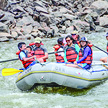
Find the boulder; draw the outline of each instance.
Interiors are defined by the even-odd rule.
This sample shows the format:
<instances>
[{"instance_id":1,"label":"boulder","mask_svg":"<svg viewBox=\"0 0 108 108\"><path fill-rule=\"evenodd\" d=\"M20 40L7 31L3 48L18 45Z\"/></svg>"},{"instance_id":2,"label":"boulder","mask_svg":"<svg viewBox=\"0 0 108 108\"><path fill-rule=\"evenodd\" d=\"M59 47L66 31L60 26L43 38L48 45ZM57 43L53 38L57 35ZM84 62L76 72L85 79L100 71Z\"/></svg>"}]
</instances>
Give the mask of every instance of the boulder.
<instances>
[{"instance_id":1,"label":"boulder","mask_svg":"<svg viewBox=\"0 0 108 108\"><path fill-rule=\"evenodd\" d=\"M22 27L24 34L30 34L32 30L32 25L27 25L29 26L24 26Z\"/></svg>"},{"instance_id":2,"label":"boulder","mask_svg":"<svg viewBox=\"0 0 108 108\"><path fill-rule=\"evenodd\" d=\"M91 4L91 7L95 7L97 9L107 9L108 7L108 2L103 0L98 0L94 2Z\"/></svg>"},{"instance_id":3,"label":"boulder","mask_svg":"<svg viewBox=\"0 0 108 108\"><path fill-rule=\"evenodd\" d=\"M102 18L101 16L99 20L100 22L100 26L104 27L108 27L108 15L104 15Z\"/></svg>"},{"instance_id":4,"label":"boulder","mask_svg":"<svg viewBox=\"0 0 108 108\"><path fill-rule=\"evenodd\" d=\"M0 32L8 32L8 26L5 24L0 22Z\"/></svg>"},{"instance_id":5,"label":"boulder","mask_svg":"<svg viewBox=\"0 0 108 108\"><path fill-rule=\"evenodd\" d=\"M1 39L0 37L0 42L8 42L9 40L10 39L6 37L2 37Z\"/></svg>"},{"instance_id":6,"label":"boulder","mask_svg":"<svg viewBox=\"0 0 108 108\"><path fill-rule=\"evenodd\" d=\"M0 32L0 38L6 37L7 38L14 38L8 33Z\"/></svg>"}]
</instances>

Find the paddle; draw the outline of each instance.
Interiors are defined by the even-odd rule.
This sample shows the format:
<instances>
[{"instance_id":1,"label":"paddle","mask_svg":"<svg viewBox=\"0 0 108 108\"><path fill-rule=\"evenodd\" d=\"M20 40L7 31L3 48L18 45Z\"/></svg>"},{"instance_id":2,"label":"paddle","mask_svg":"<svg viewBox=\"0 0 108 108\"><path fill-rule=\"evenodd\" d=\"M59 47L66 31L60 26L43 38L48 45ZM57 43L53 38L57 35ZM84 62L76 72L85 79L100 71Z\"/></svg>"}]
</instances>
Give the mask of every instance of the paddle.
<instances>
[{"instance_id":1,"label":"paddle","mask_svg":"<svg viewBox=\"0 0 108 108\"><path fill-rule=\"evenodd\" d=\"M14 58L16 59L4 60L5 61L0 61L0 63L12 61L19 60L18 58ZM63 52L65 51L58 51L56 52L51 52L47 54L53 54Z\"/></svg>"},{"instance_id":2,"label":"paddle","mask_svg":"<svg viewBox=\"0 0 108 108\"><path fill-rule=\"evenodd\" d=\"M106 65L103 65L107 70L108 68Z\"/></svg>"},{"instance_id":3,"label":"paddle","mask_svg":"<svg viewBox=\"0 0 108 108\"><path fill-rule=\"evenodd\" d=\"M23 72L23 70L19 70L12 68L6 68L2 69L2 76L6 76L13 75L19 72Z\"/></svg>"},{"instance_id":4,"label":"paddle","mask_svg":"<svg viewBox=\"0 0 108 108\"><path fill-rule=\"evenodd\" d=\"M23 72L23 70L19 70L12 68L6 68L2 69L2 76L8 76L13 75L19 72ZM43 66L46 65L41 63L37 60L36 61L36 62L37 63L38 63ZM31 63L27 69L32 66L34 65L34 62L31 66Z\"/></svg>"},{"instance_id":5,"label":"paddle","mask_svg":"<svg viewBox=\"0 0 108 108\"><path fill-rule=\"evenodd\" d=\"M92 43L93 46L102 51L108 55L108 53L102 49L98 47L93 44Z\"/></svg>"},{"instance_id":6,"label":"paddle","mask_svg":"<svg viewBox=\"0 0 108 108\"><path fill-rule=\"evenodd\" d=\"M1 61L0 62L0 63L12 61L18 60L18 58L14 59L7 60Z\"/></svg>"}]
</instances>

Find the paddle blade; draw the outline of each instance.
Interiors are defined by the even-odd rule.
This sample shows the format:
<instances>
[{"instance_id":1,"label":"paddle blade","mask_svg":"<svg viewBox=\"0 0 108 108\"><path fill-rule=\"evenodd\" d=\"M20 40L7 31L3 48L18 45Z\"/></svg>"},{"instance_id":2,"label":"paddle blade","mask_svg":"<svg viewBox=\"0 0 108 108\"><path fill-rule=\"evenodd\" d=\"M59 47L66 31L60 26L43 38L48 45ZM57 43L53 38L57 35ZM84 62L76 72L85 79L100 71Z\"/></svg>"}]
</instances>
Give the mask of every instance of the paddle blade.
<instances>
[{"instance_id":1,"label":"paddle blade","mask_svg":"<svg viewBox=\"0 0 108 108\"><path fill-rule=\"evenodd\" d=\"M13 75L19 72L23 72L23 70L19 70L12 68L6 68L2 69L2 76L6 76Z\"/></svg>"}]
</instances>

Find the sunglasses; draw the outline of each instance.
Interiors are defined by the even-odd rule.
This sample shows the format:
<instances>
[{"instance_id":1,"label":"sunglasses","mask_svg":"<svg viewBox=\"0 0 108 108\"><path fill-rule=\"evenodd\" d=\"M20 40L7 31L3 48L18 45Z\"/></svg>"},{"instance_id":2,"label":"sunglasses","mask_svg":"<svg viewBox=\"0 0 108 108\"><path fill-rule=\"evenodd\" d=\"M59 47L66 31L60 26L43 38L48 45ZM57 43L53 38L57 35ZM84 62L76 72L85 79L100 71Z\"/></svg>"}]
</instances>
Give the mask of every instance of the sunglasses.
<instances>
[{"instance_id":1,"label":"sunglasses","mask_svg":"<svg viewBox=\"0 0 108 108\"><path fill-rule=\"evenodd\" d=\"M70 42L72 40L66 40L66 42Z\"/></svg>"}]
</instances>

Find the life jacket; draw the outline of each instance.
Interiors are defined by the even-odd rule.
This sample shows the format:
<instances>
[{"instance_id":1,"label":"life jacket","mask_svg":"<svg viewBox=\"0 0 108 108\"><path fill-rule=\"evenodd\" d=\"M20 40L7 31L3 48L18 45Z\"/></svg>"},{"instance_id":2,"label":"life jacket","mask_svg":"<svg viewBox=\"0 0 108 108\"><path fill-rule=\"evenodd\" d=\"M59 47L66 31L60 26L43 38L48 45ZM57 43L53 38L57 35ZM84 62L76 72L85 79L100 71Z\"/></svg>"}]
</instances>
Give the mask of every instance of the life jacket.
<instances>
[{"instance_id":1,"label":"life jacket","mask_svg":"<svg viewBox=\"0 0 108 108\"><path fill-rule=\"evenodd\" d=\"M93 52L90 46L91 52L91 53L92 54L88 55L86 59L80 62L80 63L84 63L91 64L93 59L93 55L92 51ZM79 54L79 60L83 57L84 53L84 51L87 46L85 47L80 49ZM88 45L88 47L89 47L89 46Z\"/></svg>"},{"instance_id":2,"label":"life jacket","mask_svg":"<svg viewBox=\"0 0 108 108\"><path fill-rule=\"evenodd\" d=\"M29 46L35 45L34 41L33 43L30 43ZM41 45L45 45L42 43L41 41Z\"/></svg>"},{"instance_id":3,"label":"life jacket","mask_svg":"<svg viewBox=\"0 0 108 108\"><path fill-rule=\"evenodd\" d=\"M92 47L93 45L94 44L89 44L88 42L87 46Z\"/></svg>"},{"instance_id":4,"label":"life jacket","mask_svg":"<svg viewBox=\"0 0 108 108\"><path fill-rule=\"evenodd\" d=\"M30 42L29 47L30 45L33 51L36 47L35 43L33 43L35 42L31 43ZM41 45L45 45L42 43L41 41Z\"/></svg>"},{"instance_id":5,"label":"life jacket","mask_svg":"<svg viewBox=\"0 0 108 108\"><path fill-rule=\"evenodd\" d=\"M20 50L16 52L16 56L17 54L18 56L21 51Z\"/></svg>"},{"instance_id":6,"label":"life jacket","mask_svg":"<svg viewBox=\"0 0 108 108\"><path fill-rule=\"evenodd\" d=\"M58 62L64 63L62 62L64 62L64 58L60 55L57 53L55 53L57 63ZM61 48L63 48L63 46L57 44L57 46L56 44L53 48L55 49L55 52L59 50Z\"/></svg>"},{"instance_id":7,"label":"life jacket","mask_svg":"<svg viewBox=\"0 0 108 108\"><path fill-rule=\"evenodd\" d=\"M37 46L34 50L34 55L36 55L36 58L40 58L45 56L45 53L43 48L41 47L38 48ZM44 59L44 62L46 62L46 59Z\"/></svg>"},{"instance_id":8,"label":"life jacket","mask_svg":"<svg viewBox=\"0 0 108 108\"><path fill-rule=\"evenodd\" d=\"M72 62L76 61L77 56L78 52L77 54L75 47L75 45L74 43L71 47L67 47L66 50L66 57L68 62Z\"/></svg>"},{"instance_id":9,"label":"life jacket","mask_svg":"<svg viewBox=\"0 0 108 108\"><path fill-rule=\"evenodd\" d=\"M107 53L108 51L108 42L107 44Z\"/></svg>"},{"instance_id":10,"label":"life jacket","mask_svg":"<svg viewBox=\"0 0 108 108\"><path fill-rule=\"evenodd\" d=\"M24 50L20 51L19 51L15 54L19 56L19 58L19 59L22 63L24 68L28 67L34 60L35 59L29 59L31 60L25 61L21 60L20 56L19 55L21 51L22 52L24 52L27 58L32 56L32 54L29 54Z\"/></svg>"}]
</instances>

